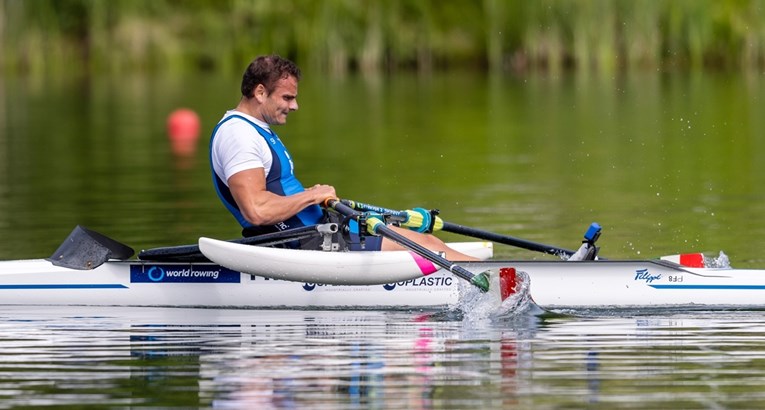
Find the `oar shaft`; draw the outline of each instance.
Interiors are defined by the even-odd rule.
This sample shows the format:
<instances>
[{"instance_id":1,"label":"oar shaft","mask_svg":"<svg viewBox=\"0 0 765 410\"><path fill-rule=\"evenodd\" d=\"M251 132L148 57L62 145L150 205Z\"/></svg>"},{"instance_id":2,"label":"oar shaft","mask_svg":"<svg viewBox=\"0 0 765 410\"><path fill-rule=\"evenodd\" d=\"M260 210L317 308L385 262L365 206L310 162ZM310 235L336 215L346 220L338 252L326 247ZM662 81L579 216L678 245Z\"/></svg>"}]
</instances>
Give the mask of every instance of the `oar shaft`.
<instances>
[{"instance_id":1,"label":"oar shaft","mask_svg":"<svg viewBox=\"0 0 765 410\"><path fill-rule=\"evenodd\" d=\"M450 271L459 277L468 281L472 281L475 275L469 271L459 266L440 256L436 253L409 239L388 227L383 224L376 228L377 232L384 236L389 238L411 249L426 259L439 266Z\"/></svg>"},{"instance_id":2,"label":"oar shaft","mask_svg":"<svg viewBox=\"0 0 765 410\"><path fill-rule=\"evenodd\" d=\"M337 230L337 224L319 224L293 228L289 230L230 240L229 242L243 244L267 246L305 238L324 233L326 230ZM201 252L198 245L183 245L150 249L141 251L137 257L142 260L163 261L171 262L202 261L207 260Z\"/></svg>"},{"instance_id":3,"label":"oar shaft","mask_svg":"<svg viewBox=\"0 0 765 410\"><path fill-rule=\"evenodd\" d=\"M382 236L390 239L409 249L438 266L448 270L457 276L472 283L484 291L488 291L488 281L485 275L475 275L471 272L455 264L417 243L386 226L385 223L376 218L370 218L373 232ZM333 208L342 215L357 219L362 216L362 213L336 199L328 199L325 203L327 207Z\"/></svg>"},{"instance_id":4,"label":"oar shaft","mask_svg":"<svg viewBox=\"0 0 765 410\"><path fill-rule=\"evenodd\" d=\"M518 247L525 249L559 256L563 255L570 256L576 252L574 251L545 244L533 242L522 239L469 227L444 221L442 231L464 235L476 238Z\"/></svg>"}]
</instances>

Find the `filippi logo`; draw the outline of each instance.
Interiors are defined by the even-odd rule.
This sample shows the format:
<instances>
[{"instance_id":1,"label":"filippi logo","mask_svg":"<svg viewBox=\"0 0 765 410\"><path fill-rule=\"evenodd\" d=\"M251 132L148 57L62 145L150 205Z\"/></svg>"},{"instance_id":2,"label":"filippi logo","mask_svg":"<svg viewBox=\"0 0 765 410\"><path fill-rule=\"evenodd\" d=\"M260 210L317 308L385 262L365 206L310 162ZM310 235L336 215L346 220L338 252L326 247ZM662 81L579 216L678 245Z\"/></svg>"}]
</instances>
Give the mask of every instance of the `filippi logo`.
<instances>
[{"instance_id":1,"label":"filippi logo","mask_svg":"<svg viewBox=\"0 0 765 410\"><path fill-rule=\"evenodd\" d=\"M659 280L663 277L659 274L653 275L649 273L648 269L636 269L635 274L634 281L644 281L647 283L651 283L655 280Z\"/></svg>"}]
</instances>

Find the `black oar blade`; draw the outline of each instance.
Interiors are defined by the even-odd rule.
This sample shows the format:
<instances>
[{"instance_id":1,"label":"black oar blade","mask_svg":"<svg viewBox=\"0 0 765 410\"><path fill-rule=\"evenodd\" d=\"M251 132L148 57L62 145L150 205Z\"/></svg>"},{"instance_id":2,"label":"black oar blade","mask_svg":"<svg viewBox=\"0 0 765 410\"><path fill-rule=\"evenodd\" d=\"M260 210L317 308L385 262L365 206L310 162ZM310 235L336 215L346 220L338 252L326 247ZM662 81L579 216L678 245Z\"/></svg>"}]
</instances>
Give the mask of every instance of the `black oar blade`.
<instances>
[{"instance_id":1,"label":"black oar blade","mask_svg":"<svg viewBox=\"0 0 765 410\"><path fill-rule=\"evenodd\" d=\"M85 270L94 269L110 259L128 259L134 254L134 250L128 246L99 233L77 225L66 239L48 260L55 265L80 270Z\"/></svg>"}]
</instances>

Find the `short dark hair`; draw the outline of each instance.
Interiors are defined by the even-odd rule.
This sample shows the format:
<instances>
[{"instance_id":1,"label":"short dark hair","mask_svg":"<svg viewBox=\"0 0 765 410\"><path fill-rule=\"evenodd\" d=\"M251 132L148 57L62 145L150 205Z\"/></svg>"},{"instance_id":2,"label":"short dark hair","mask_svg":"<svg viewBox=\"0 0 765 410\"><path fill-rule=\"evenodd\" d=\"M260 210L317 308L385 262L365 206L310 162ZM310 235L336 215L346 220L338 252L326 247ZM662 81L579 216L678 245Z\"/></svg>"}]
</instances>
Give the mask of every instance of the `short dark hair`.
<instances>
[{"instance_id":1,"label":"short dark hair","mask_svg":"<svg viewBox=\"0 0 765 410\"><path fill-rule=\"evenodd\" d=\"M261 83L269 94L274 91L277 82L281 79L293 76L298 80L300 79L300 69L291 61L276 55L267 55L265 56L259 56L250 63L244 73L241 86L242 95L248 99L252 97L254 89Z\"/></svg>"}]
</instances>

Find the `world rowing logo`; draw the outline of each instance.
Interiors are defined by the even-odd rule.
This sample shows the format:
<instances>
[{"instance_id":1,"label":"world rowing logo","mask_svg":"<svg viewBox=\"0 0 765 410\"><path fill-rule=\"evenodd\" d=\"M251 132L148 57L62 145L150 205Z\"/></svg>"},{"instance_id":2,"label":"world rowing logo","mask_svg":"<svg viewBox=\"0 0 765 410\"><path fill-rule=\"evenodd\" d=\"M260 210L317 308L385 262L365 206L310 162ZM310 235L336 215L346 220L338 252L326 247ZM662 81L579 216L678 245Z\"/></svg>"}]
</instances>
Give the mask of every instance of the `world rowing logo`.
<instances>
[{"instance_id":1,"label":"world rowing logo","mask_svg":"<svg viewBox=\"0 0 765 410\"><path fill-rule=\"evenodd\" d=\"M150 280L154 282L158 282L162 281L165 277L165 270L162 268L157 266L153 266L148 270L147 275Z\"/></svg>"},{"instance_id":2,"label":"world rowing logo","mask_svg":"<svg viewBox=\"0 0 765 410\"><path fill-rule=\"evenodd\" d=\"M206 265L202 266L186 265L150 265L136 264L131 266L130 271L132 283L165 283L170 282L193 283L239 283L241 279L241 274L242 273L218 266Z\"/></svg>"}]
</instances>

